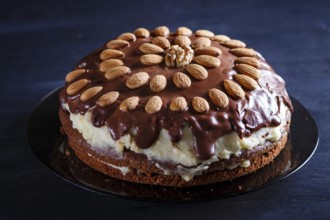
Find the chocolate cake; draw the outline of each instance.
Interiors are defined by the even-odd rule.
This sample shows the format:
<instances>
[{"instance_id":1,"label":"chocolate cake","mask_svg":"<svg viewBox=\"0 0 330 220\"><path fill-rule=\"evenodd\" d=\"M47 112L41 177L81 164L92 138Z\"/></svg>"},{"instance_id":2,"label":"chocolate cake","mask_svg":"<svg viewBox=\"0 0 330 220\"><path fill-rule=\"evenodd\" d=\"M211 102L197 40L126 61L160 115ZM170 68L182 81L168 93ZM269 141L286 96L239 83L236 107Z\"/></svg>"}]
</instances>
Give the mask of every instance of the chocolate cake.
<instances>
[{"instance_id":1,"label":"chocolate cake","mask_svg":"<svg viewBox=\"0 0 330 220\"><path fill-rule=\"evenodd\" d=\"M59 114L63 129L68 137L68 143L80 160L92 168L109 176L128 181L146 184L181 187L210 184L234 179L253 172L270 163L283 149L287 140L292 110L292 105L285 88L285 82L271 67L260 54L243 42L224 35L216 35L208 30L198 30L194 32L187 27L180 27L173 33L164 25L150 31L144 28L138 28L133 33L127 32L110 41L81 60L65 78L66 84L60 92L60 105Z\"/></svg>"}]
</instances>

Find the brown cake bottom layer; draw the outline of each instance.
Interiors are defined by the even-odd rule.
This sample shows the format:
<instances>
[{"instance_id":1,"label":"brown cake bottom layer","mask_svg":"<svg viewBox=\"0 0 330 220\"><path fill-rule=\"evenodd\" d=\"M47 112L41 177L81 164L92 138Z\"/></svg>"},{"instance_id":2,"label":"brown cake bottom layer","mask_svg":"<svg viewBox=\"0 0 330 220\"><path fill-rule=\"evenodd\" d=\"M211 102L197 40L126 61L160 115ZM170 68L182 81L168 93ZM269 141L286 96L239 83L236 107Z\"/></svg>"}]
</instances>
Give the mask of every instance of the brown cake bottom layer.
<instances>
[{"instance_id":1,"label":"brown cake bottom layer","mask_svg":"<svg viewBox=\"0 0 330 220\"><path fill-rule=\"evenodd\" d=\"M230 159L221 159L209 165L208 169L203 171L203 174L194 176L193 180L185 181L179 174L165 175L162 170L157 167L157 164L166 169L174 169L177 164L148 160L147 156L133 152L128 150L124 151L122 155L119 155L111 149L97 149L87 143L78 130L72 128L72 123L69 117L69 113L60 107L59 114L63 130L68 137L68 142L78 158L87 165L100 172L115 178L137 183L168 186L177 186L181 187L202 185L216 183L234 179L253 172L270 163L279 154L286 144L289 127L289 115L286 126L283 130L281 138L275 142L267 142L262 146L255 147L251 150L244 151L239 157L232 155ZM237 166L246 160L250 160L250 166L246 167ZM124 167L130 170L124 175L122 171L117 167ZM236 168L228 169L226 168L236 166Z\"/></svg>"}]
</instances>

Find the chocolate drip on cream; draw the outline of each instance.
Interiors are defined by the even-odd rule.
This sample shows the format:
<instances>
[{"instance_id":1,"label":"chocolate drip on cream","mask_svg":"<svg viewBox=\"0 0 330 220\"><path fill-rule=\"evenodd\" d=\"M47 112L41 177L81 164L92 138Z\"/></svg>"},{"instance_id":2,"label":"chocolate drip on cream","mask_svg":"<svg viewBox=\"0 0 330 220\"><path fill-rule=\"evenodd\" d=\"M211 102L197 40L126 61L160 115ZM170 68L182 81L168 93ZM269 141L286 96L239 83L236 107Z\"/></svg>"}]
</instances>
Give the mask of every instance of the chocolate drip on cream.
<instances>
[{"instance_id":1,"label":"chocolate drip on cream","mask_svg":"<svg viewBox=\"0 0 330 220\"><path fill-rule=\"evenodd\" d=\"M95 51L81 60L75 69L84 68L89 71L74 79L73 83L80 79L89 79L90 83L75 95L70 96L66 93L67 83L60 93L60 102L69 104L70 112L84 114L92 108L92 121L95 127L107 126L114 140L117 140L134 129L135 133L135 142L141 148L148 148L157 140L161 129L167 129L172 142L179 142L182 137L182 130L184 126L189 126L192 130L197 157L201 159L207 159L214 155L215 141L219 138L233 131L237 132L240 137L249 136L253 132L263 127L270 126L278 126L281 122L279 116L279 102L283 102L292 110L291 102L285 89L285 84L282 78L275 74L273 70L260 55L256 58L261 62L261 78L257 81L260 87L252 91L245 91L245 98L240 100L229 98L228 108L220 109L209 101L208 89L215 88L225 91L222 84L225 79L234 80L233 76L237 72L233 69L234 62L237 57L229 52L229 48L223 46L213 40L211 45L222 50L220 57L221 65L215 68L208 68L208 79L198 81L191 77L192 83L188 89L179 89L173 84L172 77L175 72L183 72L189 75L185 68L169 68L163 63L158 65L146 66L140 63L141 53L138 48L143 43L151 41L151 37L146 38L140 38L121 49L125 56L121 58L126 66L130 67L131 73L112 80L105 79L104 72L99 71L99 65L102 61L99 56L105 46ZM155 75L164 75L167 80L167 86L163 91L154 93L147 84L137 89L129 89L125 84L128 77L140 71L147 72L150 78ZM105 108L95 104L101 95L111 91L118 91L120 95L117 101ZM161 110L153 114L149 114L145 111L144 107L149 98L155 95L160 96L163 102ZM210 104L210 110L206 113L198 113L191 106L191 102L194 96L204 97ZM178 112L171 111L169 107L171 100L181 95L188 101L188 111ZM122 101L131 96L138 96L140 100L138 105L134 110L125 112L120 110L119 106ZM94 97L84 102L79 99L82 92L94 86L103 86L102 91ZM170 42L174 44L175 35L171 34L168 38ZM190 37L192 41L198 37L194 35Z\"/></svg>"}]
</instances>

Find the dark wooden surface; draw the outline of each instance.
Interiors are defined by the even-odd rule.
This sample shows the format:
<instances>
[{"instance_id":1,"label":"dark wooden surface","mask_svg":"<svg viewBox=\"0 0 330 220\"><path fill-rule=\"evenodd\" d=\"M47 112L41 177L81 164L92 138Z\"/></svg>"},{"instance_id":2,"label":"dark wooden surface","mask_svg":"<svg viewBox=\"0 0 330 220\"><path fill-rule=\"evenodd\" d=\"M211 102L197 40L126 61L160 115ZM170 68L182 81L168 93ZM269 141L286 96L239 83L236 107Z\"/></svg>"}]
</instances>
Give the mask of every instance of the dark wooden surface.
<instances>
[{"instance_id":1,"label":"dark wooden surface","mask_svg":"<svg viewBox=\"0 0 330 220\"><path fill-rule=\"evenodd\" d=\"M329 116L330 98L330 1L324 1L195 1L137 1L130 3L126 1L26 1L13 0L0 3L0 74L1 78L0 97L0 135L1 139L0 168L0 219L200 219L330 219L330 168L329 164L330 152L329 136L330 124ZM317 122L320 133L319 147L314 156L302 169L288 178L266 189L236 197L213 201L177 204L144 202L117 199L99 195L76 187L60 179L41 163L32 152L27 141L27 121L36 104L49 92L61 85L66 74L80 58L109 39L123 32L131 31L140 26L151 28L166 24L173 30L179 26L188 26L193 29L204 28L243 40L262 53L275 69L286 80L289 93L300 101L311 113Z\"/></svg>"}]
</instances>

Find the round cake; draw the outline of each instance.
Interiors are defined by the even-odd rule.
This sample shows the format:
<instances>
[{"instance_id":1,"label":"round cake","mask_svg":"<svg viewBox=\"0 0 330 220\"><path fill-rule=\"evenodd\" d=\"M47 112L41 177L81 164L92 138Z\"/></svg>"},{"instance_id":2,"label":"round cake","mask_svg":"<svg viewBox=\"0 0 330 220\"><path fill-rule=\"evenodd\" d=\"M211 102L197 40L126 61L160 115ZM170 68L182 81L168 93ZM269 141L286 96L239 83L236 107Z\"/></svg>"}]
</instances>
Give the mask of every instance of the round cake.
<instances>
[{"instance_id":1,"label":"round cake","mask_svg":"<svg viewBox=\"0 0 330 220\"><path fill-rule=\"evenodd\" d=\"M68 138L68 143L78 158L87 165L100 172L112 177L132 182L155 185L183 187L210 184L234 179L253 172L270 163L285 146L289 131L292 109L291 101L286 91L284 80L277 74L259 53L240 40L232 39L225 35L217 35L208 30L192 30L186 27L179 27L173 33L164 25L151 30L139 27L133 32L124 33L111 40L82 59L65 78L66 84L60 92L60 106L59 113L62 127Z\"/></svg>"}]
</instances>

